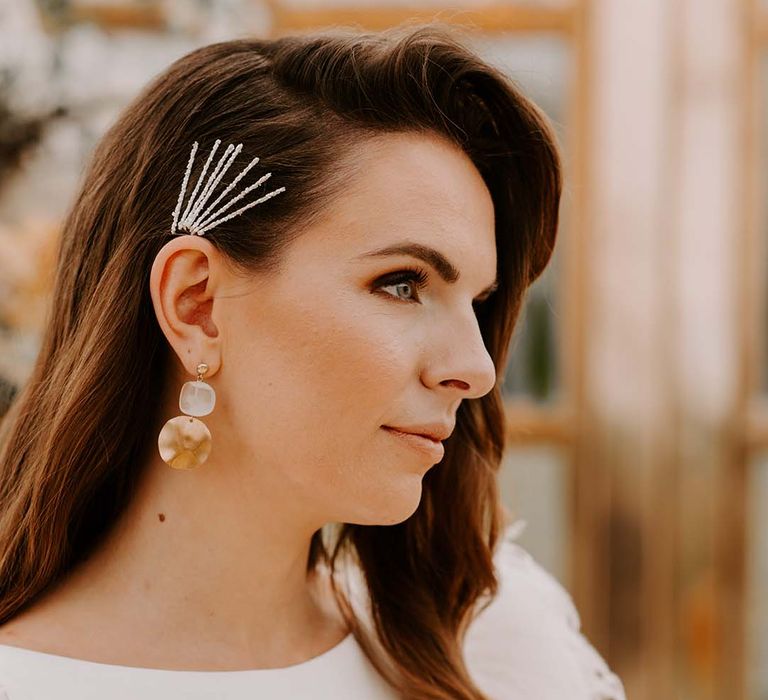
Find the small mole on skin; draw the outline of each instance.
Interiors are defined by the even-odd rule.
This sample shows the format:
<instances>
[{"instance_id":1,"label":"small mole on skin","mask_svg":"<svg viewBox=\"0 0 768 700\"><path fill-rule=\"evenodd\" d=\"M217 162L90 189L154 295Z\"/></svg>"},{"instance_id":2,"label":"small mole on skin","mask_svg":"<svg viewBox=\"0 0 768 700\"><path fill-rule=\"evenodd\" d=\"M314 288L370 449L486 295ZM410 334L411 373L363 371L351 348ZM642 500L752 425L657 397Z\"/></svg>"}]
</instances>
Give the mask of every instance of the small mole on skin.
<instances>
[{"instance_id":1,"label":"small mole on skin","mask_svg":"<svg viewBox=\"0 0 768 700\"><path fill-rule=\"evenodd\" d=\"M165 515L163 513L159 513L158 516L159 519L162 523L165 519Z\"/></svg>"}]
</instances>

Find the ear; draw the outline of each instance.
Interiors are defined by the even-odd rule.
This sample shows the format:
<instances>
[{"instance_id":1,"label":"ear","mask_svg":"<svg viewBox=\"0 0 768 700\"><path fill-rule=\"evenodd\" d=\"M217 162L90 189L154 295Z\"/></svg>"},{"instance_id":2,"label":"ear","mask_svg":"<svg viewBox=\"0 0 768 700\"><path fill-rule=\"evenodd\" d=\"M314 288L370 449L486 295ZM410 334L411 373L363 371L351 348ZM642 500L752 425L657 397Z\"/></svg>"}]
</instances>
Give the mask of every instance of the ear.
<instances>
[{"instance_id":1,"label":"ear","mask_svg":"<svg viewBox=\"0 0 768 700\"><path fill-rule=\"evenodd\" d=\"M149 283L154 310L161 329L187 372L195 377L197 364L203 362L210 367L206 377L214 375L219 369L221 360L221 335L212 318L215 293L220 282L221 255L211 243L199 236L184 235L176 236L158 252L152 266Z\"/></svg>"}]
</instances>

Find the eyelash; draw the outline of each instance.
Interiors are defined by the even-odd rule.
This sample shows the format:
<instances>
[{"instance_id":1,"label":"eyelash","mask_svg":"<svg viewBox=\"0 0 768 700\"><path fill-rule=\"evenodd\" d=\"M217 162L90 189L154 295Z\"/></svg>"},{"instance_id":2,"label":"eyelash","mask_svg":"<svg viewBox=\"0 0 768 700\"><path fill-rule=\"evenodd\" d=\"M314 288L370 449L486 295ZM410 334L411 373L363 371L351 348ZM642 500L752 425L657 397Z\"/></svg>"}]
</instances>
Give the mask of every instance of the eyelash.
<instances>
[{"instance_id":1,"label":"eyelash","mask_svg":"<svg viewBox=\"0 0 768 700\"><path fill-rule=\"evenodd\" d=\"M423 289L427 285L429 278L428 273L421 268L415 267L407 267L387 275L378 282L375 288L378 289L410 282L414 284L414 288L417 292ZM407 303L418 303L419 297L403 298L387 293L387 296L391 297L396 301L401 301ZM480 299L473 302L473 306L477 309L485 303L487 299Z\"/></svg>"},{"instance_id":2,"label":"eyelash","mask_svg":"<svg viewBox=\"0 0 768 700\"><path fill-rule=\"evenodd\" d=\"M422 290L427 284L428 280L428 275L424 269L408 267L397 271L386 276L376 285L376 289L407 283L412 283L416 291ZM403 298L387 292L387 296L391 297L396 301L400 301L408 303L418 303L418 296L410 298Z\"/></svg>"}]
</instances>

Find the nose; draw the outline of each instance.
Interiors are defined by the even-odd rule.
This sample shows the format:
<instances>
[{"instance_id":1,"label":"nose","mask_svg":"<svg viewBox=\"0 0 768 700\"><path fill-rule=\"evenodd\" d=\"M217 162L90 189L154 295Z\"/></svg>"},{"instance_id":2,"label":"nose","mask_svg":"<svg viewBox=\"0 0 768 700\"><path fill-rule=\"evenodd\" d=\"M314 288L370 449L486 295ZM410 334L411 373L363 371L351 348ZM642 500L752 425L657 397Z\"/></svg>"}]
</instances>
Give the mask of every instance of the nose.
<instances>
[{"instance_id":1,"label":"nose","mask_svg":"<svg viewBox=\"0 0 768 700\"><path fill-rule=\"evenodd\" d=\"M495 365L485 345L476 317L471 312L471 319L459 328L452 322L440 339L431 345L432 353L422 373L422 381L429 389L441 386L455 393L455 399L478 398L490 392L495 385L497 378Z\"/></svg>"}]
</instances>

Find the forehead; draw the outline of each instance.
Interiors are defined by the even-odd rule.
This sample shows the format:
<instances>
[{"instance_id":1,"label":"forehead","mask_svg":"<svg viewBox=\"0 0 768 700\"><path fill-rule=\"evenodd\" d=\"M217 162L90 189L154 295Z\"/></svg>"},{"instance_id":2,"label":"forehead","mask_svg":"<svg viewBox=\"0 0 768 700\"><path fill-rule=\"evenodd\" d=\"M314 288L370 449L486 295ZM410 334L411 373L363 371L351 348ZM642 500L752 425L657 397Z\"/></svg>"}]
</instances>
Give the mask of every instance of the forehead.
<instances>
[{"instance_id":1,"label":"forehead","mask_svg":"<svg viewBox=\"0 0 768 700\"><path fill-rule=\"evenodd\" d=\"M440 244L445 255L462 256L471 250L486 259L495 260L495 238L493 201L480 173L466 154L457 146L438 135L409 133L382 134L359 143L339 167L350 170L349 181L342 193L328 208L317 233L327 247L354 248L407 238L432 245Z\"/></svg>"}]
</instances>

